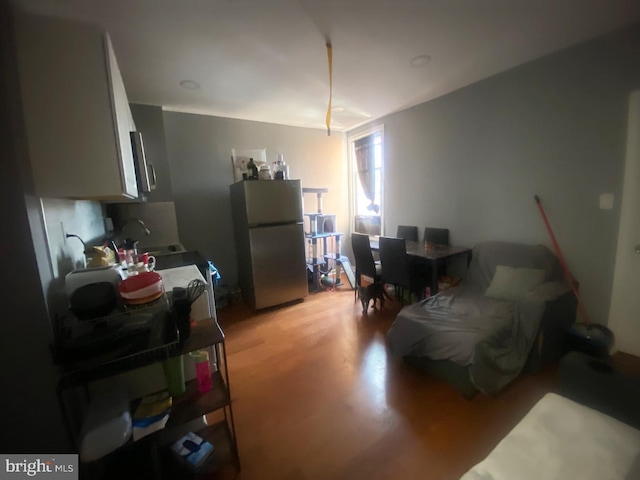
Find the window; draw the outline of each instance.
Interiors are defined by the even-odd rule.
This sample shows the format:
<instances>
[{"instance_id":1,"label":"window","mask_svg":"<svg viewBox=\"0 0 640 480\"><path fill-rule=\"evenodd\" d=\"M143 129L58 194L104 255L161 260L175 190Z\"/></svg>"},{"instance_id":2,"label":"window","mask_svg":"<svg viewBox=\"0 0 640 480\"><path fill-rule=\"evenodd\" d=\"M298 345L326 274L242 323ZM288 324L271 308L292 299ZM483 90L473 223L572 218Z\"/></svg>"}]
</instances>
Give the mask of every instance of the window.
<instances>
[{"instance_id":1,"label":"window","mask_svg":"<svg viewBox=\"0 0 640 480\"><path fill-rule=\"evenodd\" d=\"M350 151L352 168L353 214L353 231L368 234L374 236L382 234L382 224L383 200L382 196L383 178L383 128L379 127L372 131L351 140L350 145Z\"/></svg>"}]
</instances>

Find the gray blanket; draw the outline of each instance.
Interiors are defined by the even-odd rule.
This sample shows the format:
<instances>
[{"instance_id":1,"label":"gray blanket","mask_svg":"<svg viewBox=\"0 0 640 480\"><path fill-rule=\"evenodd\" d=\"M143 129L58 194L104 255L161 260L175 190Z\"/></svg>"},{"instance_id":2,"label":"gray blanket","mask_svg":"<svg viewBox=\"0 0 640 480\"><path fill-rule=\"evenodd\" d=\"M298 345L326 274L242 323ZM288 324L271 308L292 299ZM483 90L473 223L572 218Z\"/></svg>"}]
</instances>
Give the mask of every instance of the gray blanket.
<instances>
[{"instance_id":1,"label":"gray blanket","mask_svg":"<svg viewBox=\"0 0 640 480\"><path fill-rule=\"evenodd\" d=\"M391 354L398 356L425 356L434 360L449 360L459 365L468 367L471 381L481 392L490 393L500 390L521 372L537 334L546 301L555 299L569 289L558 277L552 254L550 259L545 247L515 245L499 242L487 242L474 248L474 258L466 285L446 290L426 300L403 308L387 333L387 341ZM508 302L491 299L482 295L495 271L495 265L508 263L526 266L542 266L548 269L548 281L534 289L521 302ZM523 262L523 252L530 255L530 261Z\"/></svg>"}]
</instances>

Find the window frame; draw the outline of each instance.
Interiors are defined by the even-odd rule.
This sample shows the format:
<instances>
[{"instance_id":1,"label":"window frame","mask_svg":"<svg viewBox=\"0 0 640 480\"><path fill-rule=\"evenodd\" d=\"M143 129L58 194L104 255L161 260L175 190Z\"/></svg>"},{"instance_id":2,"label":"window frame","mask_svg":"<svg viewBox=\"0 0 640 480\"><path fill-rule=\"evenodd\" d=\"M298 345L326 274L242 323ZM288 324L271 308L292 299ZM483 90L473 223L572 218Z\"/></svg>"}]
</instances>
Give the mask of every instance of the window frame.
<instances>
[{"instance_id":1,"label":"window frame","mask_svg":"<svg viewBox=\"0 0 640 480\"><path fill-rule=\"evenodd\" d=\"M379 133L380 135L381 160L380 175L380 210L379 214L380 218L380 235L383 236L385 231L384 225L385 197L385 132L384 125L380 124L366 129L348 137L348 154L349 176L349 206L350 226L351 232L355 232L355 218L357 214L357 194L358 190L356 182L359 182L356 165L354 145L356 141L365 137ZM378 235L371 235L372 238L378 239Z\"/></svg>"}]
</instances>

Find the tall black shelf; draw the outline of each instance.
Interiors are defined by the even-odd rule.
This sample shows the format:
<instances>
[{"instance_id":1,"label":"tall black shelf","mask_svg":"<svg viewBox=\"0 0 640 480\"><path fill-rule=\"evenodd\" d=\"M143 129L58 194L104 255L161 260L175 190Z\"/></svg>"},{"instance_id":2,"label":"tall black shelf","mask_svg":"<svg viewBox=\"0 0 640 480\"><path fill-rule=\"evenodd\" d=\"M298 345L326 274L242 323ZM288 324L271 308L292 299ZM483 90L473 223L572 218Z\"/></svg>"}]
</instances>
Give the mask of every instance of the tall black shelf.
<instances>
[{"instance_id":1,"label":"tall black shelf","mask_svg":"<svg viewBox=\"0 0 640 480\"><path fill-rule=\"evenodd\" d=\"M197 478L230 466L240 472L240 462L232 406L224 335L215 317L198 322L192 326L190 336L182 342L171 336L166 345L154 348L151 356L148 350L128 355L126 361L97 362L88 369L62 365L62 376L57 390L71 436L78 449L80 443L78 427L69 411L70 407L65 401L65 393L77 387L87 393L86 387L89 382L198 350L207 349L210 357L212 389L204 393L198 392L196 379L186 382L186 391L182 395L174 397L171 412L166 427L134 443L130 438L127 443L101 460L99 466L90 464L80 465L81 478L95 478L95 468L99 470L103 478L131 478L132 474L140 473L140 478L167 479ZM172 456L169 450L171 445L190 430L215 445L212 458L201 471L194 473L178 463ZM132 412L140 399L134 399L131 404Z\"/></svg>"}]
</instances>

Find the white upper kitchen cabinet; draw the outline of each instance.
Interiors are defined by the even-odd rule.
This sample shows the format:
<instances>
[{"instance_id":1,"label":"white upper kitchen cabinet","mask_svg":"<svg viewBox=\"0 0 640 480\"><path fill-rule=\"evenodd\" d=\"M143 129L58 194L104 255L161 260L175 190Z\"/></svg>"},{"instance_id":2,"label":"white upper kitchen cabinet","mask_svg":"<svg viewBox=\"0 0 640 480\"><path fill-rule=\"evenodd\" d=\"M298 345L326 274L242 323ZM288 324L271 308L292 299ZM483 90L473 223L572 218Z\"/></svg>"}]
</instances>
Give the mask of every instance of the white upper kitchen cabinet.
<instances>
[{"instance_id":1,"label":"white upper kitchen cabinet","mask_svg":"<svg viewBox=\"0 0 640 480\"><path fill-rule=\"evenodd\" d=\"M123 200L137 198L138 192L130 132L135 129L120 71L107 33L97 26L65 19L19 13L16 17L16 40L21 92L35 195L42 197L54 197L105 200Z\"/></svg>"}]
</instances>

